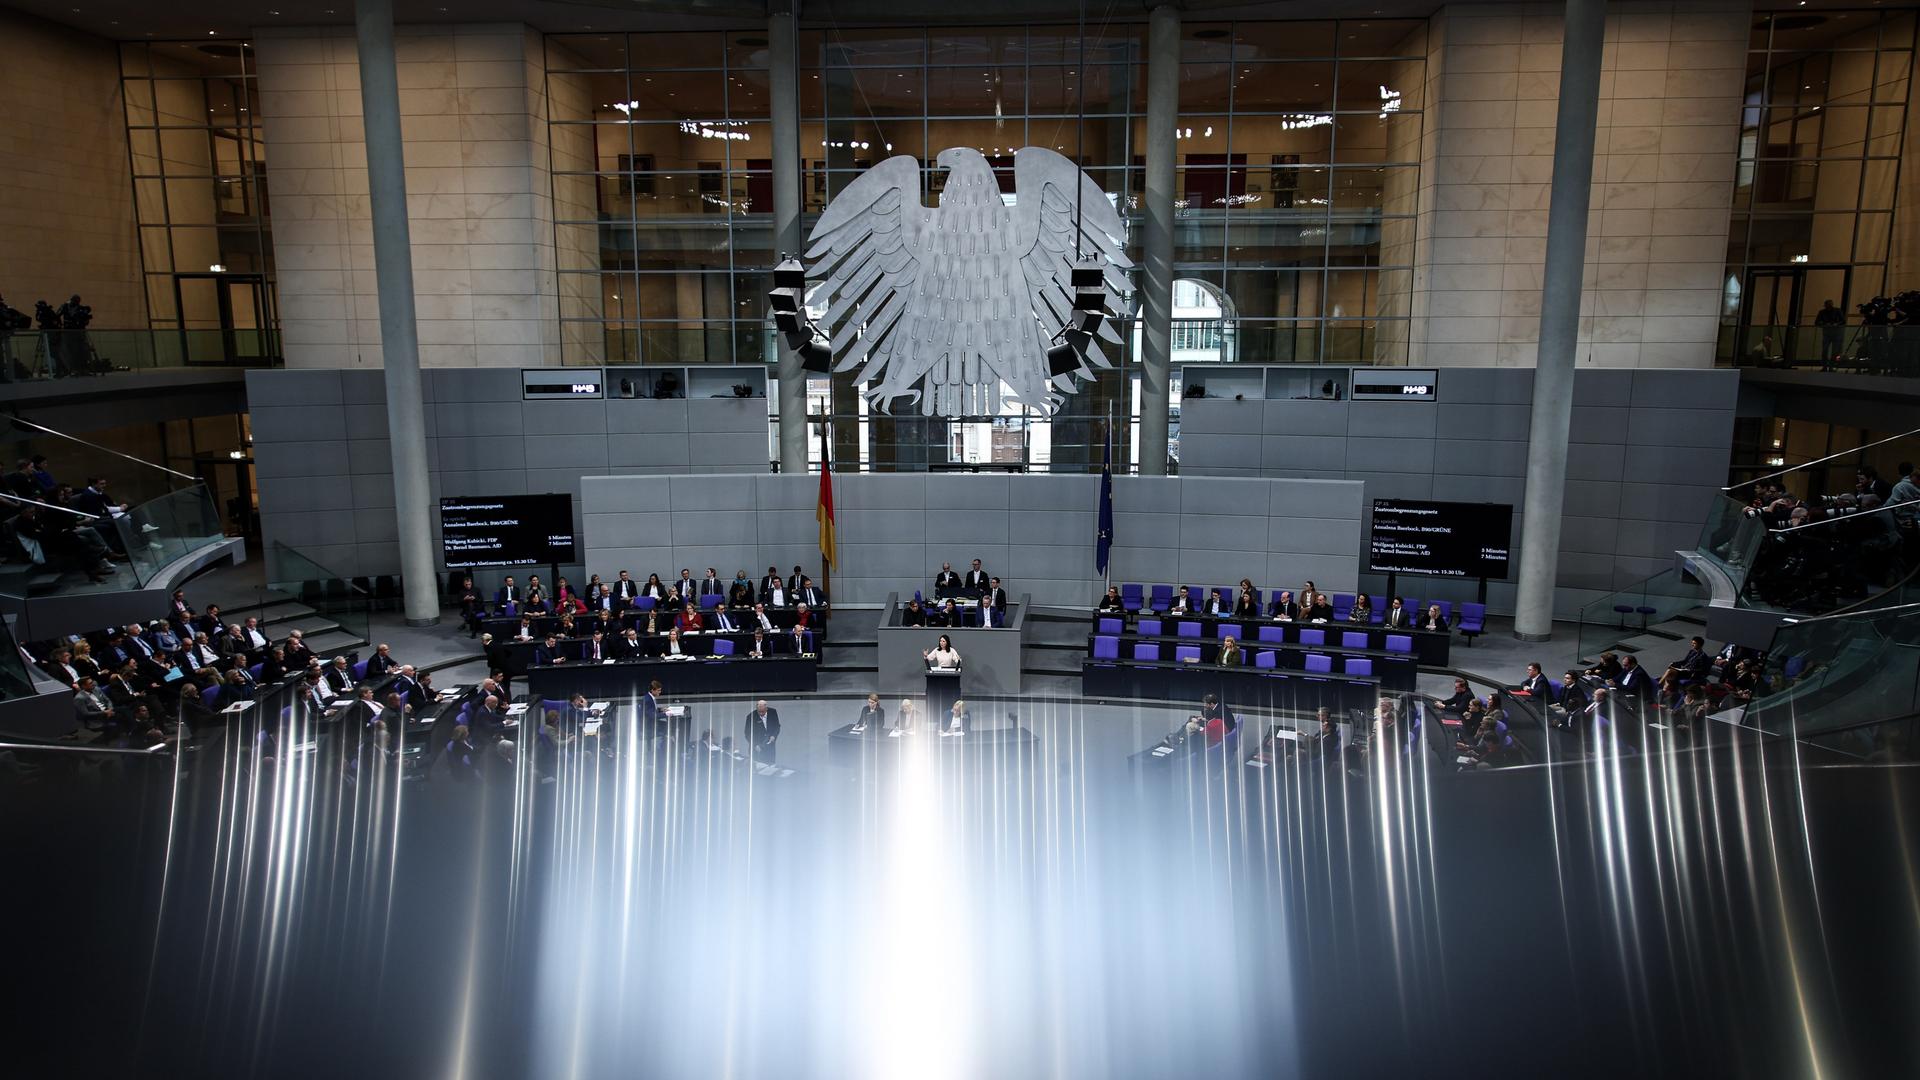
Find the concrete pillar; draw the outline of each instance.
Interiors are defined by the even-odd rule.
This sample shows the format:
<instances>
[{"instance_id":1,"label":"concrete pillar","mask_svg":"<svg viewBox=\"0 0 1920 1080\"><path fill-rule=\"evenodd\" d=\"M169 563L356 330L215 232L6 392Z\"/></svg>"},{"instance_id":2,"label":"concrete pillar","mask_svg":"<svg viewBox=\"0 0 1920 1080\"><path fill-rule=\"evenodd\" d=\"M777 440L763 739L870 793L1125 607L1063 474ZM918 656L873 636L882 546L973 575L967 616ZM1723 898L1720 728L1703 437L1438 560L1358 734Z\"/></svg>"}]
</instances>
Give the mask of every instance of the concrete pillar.
<instances>
[{"instance_id":1,"label":"concrete pillar","mask_svg":"<svg viewBox=\"0 0 1920 1080\"><path fill-rule=\"evenodd\" d=\"M420 369L393 30L392 0L356 0L355 16L366 147L389 434L405 617L410 626L428 626L439 622L439 586L428 518L433 506L428 475L424 409Z\"/></svg>"},{"instance_id":2,"label":"concrete pillar","mask_svg":"<svg viewBox=\"0 0 1920 1080\"><path fill-rule=\"evenodd\" d=\"M792 3L776 0L770 6L768 37L770 93L774 247L777 255L802 255L799 109L797 95L797 27ZM780 471L797 474L807 472L806 377L799 354L786 346L784 338L776 336L779 426L778 437Z\"/></svg>"},{"instance_id":3,"label":"concrete pillar","mask_svg":"<svg viewBox=\"0 0 1920 1080\"><path fill-rule=\"evenodd\" d=\"M1148 42L1147 109L1143 249L1140 315L1142 322L1141 372L1140 474L1164 475L1167 469L1169 414L1176 146L1175 133L1179 110L1180 11L1172 0L1163 0L1151 9Z\"/></svg>"},{"instance_id":4,"label":"concrete pillar","mask_svg":"<svg viewBox=\"0 0 1920 1080\"><path fill-rule=\"evenodd\" d=\"M1567 0L1549 213L1549 231L1544 265L1538 355L1532 401L1514 637L1527 641L1545 641L1551 638L1574 382L1584 257L1594 153L1605 16L1605 0Z\"/></svg>"}]
</instances>

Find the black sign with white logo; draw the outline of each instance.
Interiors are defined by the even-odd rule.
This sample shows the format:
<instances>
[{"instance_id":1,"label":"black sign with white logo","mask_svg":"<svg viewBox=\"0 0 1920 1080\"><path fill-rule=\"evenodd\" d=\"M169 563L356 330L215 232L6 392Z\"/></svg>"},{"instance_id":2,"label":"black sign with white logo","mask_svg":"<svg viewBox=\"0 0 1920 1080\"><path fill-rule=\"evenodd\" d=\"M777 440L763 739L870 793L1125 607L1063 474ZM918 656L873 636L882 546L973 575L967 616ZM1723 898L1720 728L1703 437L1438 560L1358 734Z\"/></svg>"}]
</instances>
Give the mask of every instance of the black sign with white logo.
<instances>
[{"instance_id":1,"label":"black sign with white logo","mask_svg":"<svg viewBox=\"0 0 1920 1080\"><path fill-rule=\"evenodd\" d=\"M497 566L563 564L575 562L574 532L570 494L554 494L445 498L439 502L444 566L451 569Z\"/></svg>"},{"instance_id":2,"label":"black sign with white logo","mask_svg":"<svg viewBox=\"0 0 1920 1080\"><path fill-rule=\"evenodd\" d=\"M1378 573L1403 573L1453 577L1503 579L1508 576L1512 513L1511 504L1463 503L1378 499L1373 501L1371 534L1369 544L1369 570Z\"/></svg>"},{"instance_id":3,"label":"black sign with white logo","mask_svg":"<svg viewBox=\"0 0 1920 1080\"><path fill-rule=\"evenodd\" d=\"M1437 401L1437 372L1430 369L1389 368L1357 368L1353 371L1351 396L1352 400L1376 400Z\"/></svg>"}]
</instances>

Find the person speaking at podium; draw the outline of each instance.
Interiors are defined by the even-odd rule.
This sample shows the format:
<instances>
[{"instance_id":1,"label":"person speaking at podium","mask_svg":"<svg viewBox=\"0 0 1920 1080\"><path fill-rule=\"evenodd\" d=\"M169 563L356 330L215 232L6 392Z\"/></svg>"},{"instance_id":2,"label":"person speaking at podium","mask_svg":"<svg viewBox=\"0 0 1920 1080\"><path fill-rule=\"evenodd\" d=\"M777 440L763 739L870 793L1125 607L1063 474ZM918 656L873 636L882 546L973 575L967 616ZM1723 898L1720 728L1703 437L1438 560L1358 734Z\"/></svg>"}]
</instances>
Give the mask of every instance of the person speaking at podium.
<instances>
[{"instance_id":1,"label":"person speaking at podium","mask_svg":"<svg viewBox=\"0 0 1920 1080\"><path fill-rule=\"evenodd\" d=\"M941 634L935 648L927 651L923 655L929 667L948 670L959 669L961 662L960 654L953 648L949 635Z\"/></svg>"}]
</instances>

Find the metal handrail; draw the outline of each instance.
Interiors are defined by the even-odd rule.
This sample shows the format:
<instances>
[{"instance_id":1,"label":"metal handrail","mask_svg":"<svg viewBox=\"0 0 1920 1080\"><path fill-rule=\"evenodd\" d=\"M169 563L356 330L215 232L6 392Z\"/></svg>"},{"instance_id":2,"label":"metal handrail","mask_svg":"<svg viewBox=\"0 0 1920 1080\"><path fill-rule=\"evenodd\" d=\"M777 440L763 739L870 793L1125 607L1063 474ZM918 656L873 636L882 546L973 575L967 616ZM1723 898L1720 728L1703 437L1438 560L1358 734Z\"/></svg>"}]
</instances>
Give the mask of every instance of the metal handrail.
<instances>
[{"instance_id":1,"label":"metal handrail","mask_svg":"<svg viewBox=\"0 0 1920 1080\"><path fill-rule=\"evenodd\" d=\"M1920 506L1920 498L1899 503L1884 505L1871 510L1808 522L1804 524L1769 530L1772 534L1781 534L1848 521L1904 507Z\"/></svg>"},{"instance_id":2,"label":"metal handrail","mask_svg":"<svg viewBox=\"0 0 1920 1080\"><path fill-rule=\"evenodd\" d=\"M1817 459L1722 488L1722 492L1729 492L1755 484L1759 482L1818 465L1839 458L1902 439L1920 435L1920 427L1913 430L1871 443L1845 450Z\"/></svg>"},{"instance_id":3,"label":"metal handrail","mask_svg":"<svg viewBox=\"0 0 1920 1080\"><path fill-rule=\"evenodd\" d=\"M118 451L108 448L14 415L7 418L13 423L72 441L99 451L134 462L139 465L158 470L191 482L199 482L200 478Z\"/></svg>"},{"instance_id":4,"label":"metal handrail","mask_svg":"<svg viewBox=\"0 0 1920 1080\"><path fill-rule=\"evenodd\" d=\"M91 521L100 520L99 516L57 505L23 498L2 492L0 492L0 498L19 505L29 507L34 507L67 513Z\"/></svg>"},{"instance_id":5,"label":"metal handrail","mask_svg":"<svg viewBox=\"0 0 1920 1080\"><path fill-rule=\"evenodd\" d=\"M163 742L145 749L112 748L72 744L0 742L0 750L51 751L69 753L100 754L115 754L137 756L148 756L166 749L167 744Z\"/></svg>"}]
</instances>

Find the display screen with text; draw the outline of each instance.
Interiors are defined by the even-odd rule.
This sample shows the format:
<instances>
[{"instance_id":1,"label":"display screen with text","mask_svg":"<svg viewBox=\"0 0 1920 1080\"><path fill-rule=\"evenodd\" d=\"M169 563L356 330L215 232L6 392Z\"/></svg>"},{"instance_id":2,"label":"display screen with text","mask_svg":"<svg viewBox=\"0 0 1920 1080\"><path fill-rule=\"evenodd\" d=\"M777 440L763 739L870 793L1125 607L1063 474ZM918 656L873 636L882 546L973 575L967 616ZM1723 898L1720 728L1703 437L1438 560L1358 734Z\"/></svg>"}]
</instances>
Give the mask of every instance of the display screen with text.
<instances>
[{"instance_id":1,"label":"display screen with text","mask_svg":"<svg viewBox=\"0 0 1920 1080\"><path fill-rule=\"evenodd\" d=\"M1509 504L1436 502L1377 498L1373 503L1368 570L1378 573L1403 573L1453 577L1503 579L1508 576L1512 510Z\"/></svg>"},{"instance_id":2,"label":"display screen with text","mask_svg":"<svg viewBox=\"0 0 1920 1080\"><path fill-rule=\"evenodd\" d=\"M439 504L444 565L450 569L500 566L566 564L576 561L571 496L564 493L504 496L443 498Z\"/></svg>"}]
</instances>

